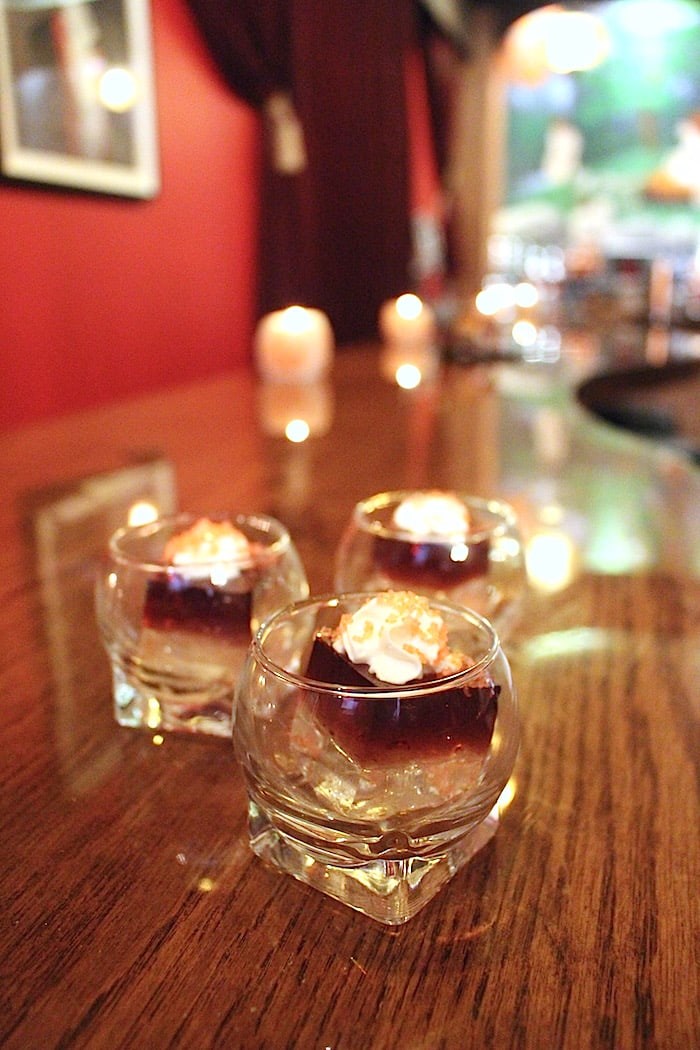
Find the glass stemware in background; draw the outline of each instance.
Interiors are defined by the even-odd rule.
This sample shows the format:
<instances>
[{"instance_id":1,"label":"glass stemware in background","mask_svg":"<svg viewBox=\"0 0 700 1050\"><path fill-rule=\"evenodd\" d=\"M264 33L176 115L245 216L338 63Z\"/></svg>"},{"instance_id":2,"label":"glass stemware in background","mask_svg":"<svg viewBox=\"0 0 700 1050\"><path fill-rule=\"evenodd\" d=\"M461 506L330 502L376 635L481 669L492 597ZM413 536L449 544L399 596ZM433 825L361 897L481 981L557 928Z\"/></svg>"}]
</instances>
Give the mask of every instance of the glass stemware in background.
<instances>
[{"instance_id":1,"label":"glass stemware in background","mask_svg":"<svg viewBox=\"0 0 700 1050\"><path fill-rule=\"evenodd\" d=\"M255 853L283 871L383 923L395 926L409 920L492 837L498 825L498 800L510 776L517 752L519 731L516 701L509 665L491 625L471 611L431 599L430 606L445 622L449 650L469 655L458 672L401 685L380 684L348 685L345 670L321 677L317 656L308 664L320 630L334 628L345 614L351 615L371 597L362 593L312 599L281 610L264 623L255 637L237 690L233 739L248 787L250 842Z\"/></svg>"},{"instance_id":2,"label":"glass stemware in background","mask_svg":"<svg viewBox=\"0 0 700 1050\"><path fill-rule=\"evenodd\" d=\"M523 546L515 512L507 503L451 492L401 490L376 494L357 503L336 551L335 588L340 591L407 589L429 596L442 598L472 609L489 620L504 641L517 622L527 584ZM397 523L397 511L416 501L431 503L429 529ZM467 525L455 533L446 520L443 532L440 514L443 503L452 519L455 507L461 508Z\"/></svg>"},{"instance_id":3,"label":"glass stemware in background","mask_svg":"<svg viewBox=\"0 0 700 1050\"><path fill-rule=\"evenodd\" d=\"M112 668L114 714L119 725L230 736L235 683L254 632L265 617L285 605L309 595L306 573L286 528L278 520L262 514L239 514L213 522L213 528L231 527L243 534L246 556L180 559L174 564L165 550L169 542L206 520L183 513L140 526L121 528L111 538L106 557L97 577L95 591L97 619Z\"/></svg>"}]
</instances>

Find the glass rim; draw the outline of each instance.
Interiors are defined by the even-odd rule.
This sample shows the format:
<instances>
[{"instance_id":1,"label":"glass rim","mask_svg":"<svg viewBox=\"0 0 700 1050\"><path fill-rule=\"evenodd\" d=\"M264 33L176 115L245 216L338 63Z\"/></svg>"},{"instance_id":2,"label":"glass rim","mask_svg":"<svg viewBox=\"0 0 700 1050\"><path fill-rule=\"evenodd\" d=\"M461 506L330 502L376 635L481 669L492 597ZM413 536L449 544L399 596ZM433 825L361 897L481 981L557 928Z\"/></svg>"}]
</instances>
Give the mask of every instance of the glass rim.
<instances>
[{"instance_id":1,"label":"glass rim","mask_svg":"<svg viewBox=\"0 0 700 1050\"><path fill-rule=\"evenodd\" d=\"M386 588L374 591L331 592L292 602L276 611L262 621L251 640L250 653L265 669L289 684L320 693L383 700L400 695L402 700L439 694L479 676L502 650L499 637L493 624L474 610L443 599L429 598L431 607L457 615L485 634L488 644L481 656L462 670L426 682L386 683L384 688L371 685L363 686L332 684L314 679L282 667L267 655L263 647L264 637L283 619L298 615L315 606L328 607L355 600L365 602L379 594L386 593Z\"/></svg>"},{"instance_id":2,"label":"glass rim","mask_svg":"<svg viewBox=\"0 0 700 1050\"><path fill-rule=\"evenodd\" d=\"M204 574L208 570L224 566L236 567L240 571L244 566L236 559L215 559L174 564L168 562L141 558L122 547L126 540L147 539L167 527L192 524L204 517L215 522L227 522L239 528L246 525L258 528L261 533L276 534L272 542L266 545L266 549L273 552L287 548L292 541L285 525L273 516L259 512L238 512L233 514L222 511L207 513L184 511L161 516L149 522L122 526L115 530L109 538L108 547L111 556L121 564L135 566L147 572L160 573L177 572L194 568L201 569Z\"/></svg>"},{"instance_id":3,"label":"glass rim","mask_svg":"<svg viewBox=\"0 0 700 1050\"><path fill-rule=\"evenodd\" d=\"M517 528L517 516L513 507L503 499L479 497L456 490L419 488L390 490L374 494L359 501L354 506L353 517L363 530L375 536L403 539L412 542L430 543L439 546L452 546L460 542L478 542L508 528ZM490 516L491 520L482 524L479 528L469 529L464 538L444 537L429 534L419 536L406 530L392 527L371 519L373 513L400 503L414 495L435 492L453 496L469 509L478 510L481 514Z\"/></svg>"}]
</instances>

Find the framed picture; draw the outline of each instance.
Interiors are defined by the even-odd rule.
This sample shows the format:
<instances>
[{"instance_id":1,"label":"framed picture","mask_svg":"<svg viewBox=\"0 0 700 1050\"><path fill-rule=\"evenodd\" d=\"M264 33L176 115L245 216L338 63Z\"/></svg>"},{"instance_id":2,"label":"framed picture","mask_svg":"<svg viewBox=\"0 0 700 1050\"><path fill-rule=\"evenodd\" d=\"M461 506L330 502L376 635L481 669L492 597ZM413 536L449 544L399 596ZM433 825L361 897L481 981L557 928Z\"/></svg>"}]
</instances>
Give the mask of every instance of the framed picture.
<instances>
[{"instance_id":1,"label":"framed picture","mask_svg":"<svg viewBox=\"0 0 700 1050\"><path fill-rule=\"evenodd\" d=\"M149 199L157 194L160 185L149 0L0 0L0 158L2 173L6 177L111 194Z\"/></svg>"}]
</instances>

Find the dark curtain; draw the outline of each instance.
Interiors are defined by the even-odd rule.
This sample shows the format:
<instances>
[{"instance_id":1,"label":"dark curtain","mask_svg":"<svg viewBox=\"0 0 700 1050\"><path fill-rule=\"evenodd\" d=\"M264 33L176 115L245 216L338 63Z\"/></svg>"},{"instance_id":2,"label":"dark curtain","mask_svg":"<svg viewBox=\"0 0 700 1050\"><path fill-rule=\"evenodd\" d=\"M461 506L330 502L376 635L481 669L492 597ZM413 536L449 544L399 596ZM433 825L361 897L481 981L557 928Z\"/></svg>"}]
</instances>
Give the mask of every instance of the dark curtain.
<instances>
[{"instance_id":1,"label":"dark curtain","mask_svg":"<svg viewBox=\"0 0 700 1050\"><path fill-rule=\"evenodd\" d=\"M259 270L259 313L297 302L326 310L340 343L372 338L376 333L377 312L381 302L410 288L411 233L404 72L405 52L416 43L415 4L407 0L187 0L223 78L238 96L260 111L266 129ZM299 127L302 133L306 164L299 156Z\"/></svg>"}]
</instances>

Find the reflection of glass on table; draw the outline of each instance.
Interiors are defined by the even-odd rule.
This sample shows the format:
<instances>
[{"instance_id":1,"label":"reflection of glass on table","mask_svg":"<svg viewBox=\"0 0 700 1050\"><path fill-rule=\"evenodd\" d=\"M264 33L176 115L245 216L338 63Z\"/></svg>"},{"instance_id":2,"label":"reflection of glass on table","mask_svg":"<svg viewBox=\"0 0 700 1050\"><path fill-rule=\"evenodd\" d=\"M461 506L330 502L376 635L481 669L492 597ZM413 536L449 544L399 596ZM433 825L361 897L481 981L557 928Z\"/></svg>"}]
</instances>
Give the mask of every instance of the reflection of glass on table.
<instances>
[{"instance_id":1,"label":"reflection of glass on table","mask_svg":"<svg viewBox=\"0 0 700 1050\"><path fill-rule=\"evenodd\" d=\"M172 464L162 459L156 459L91 476L58 490L33 494L28 509L32 521L37 574L40 582L44 630L46 635L54 697L51 716L58 752L70 759L76 750L85 722L77 701L85 676L84 661L90 660L91 647L86 645L86 634L94 629L94 581L95 569L107 539L118 526L126 522L133 511L155 514L171 512L175 506L175 478ZM95 768L108 767L118 757L111 741L95 751L95 765L66 763L66 770L82 769L81 773L70 772L72 790L78 791L88 787L95 775ZM100 641L95 630L95 646Z\"/></svg>"}]
</instances>

